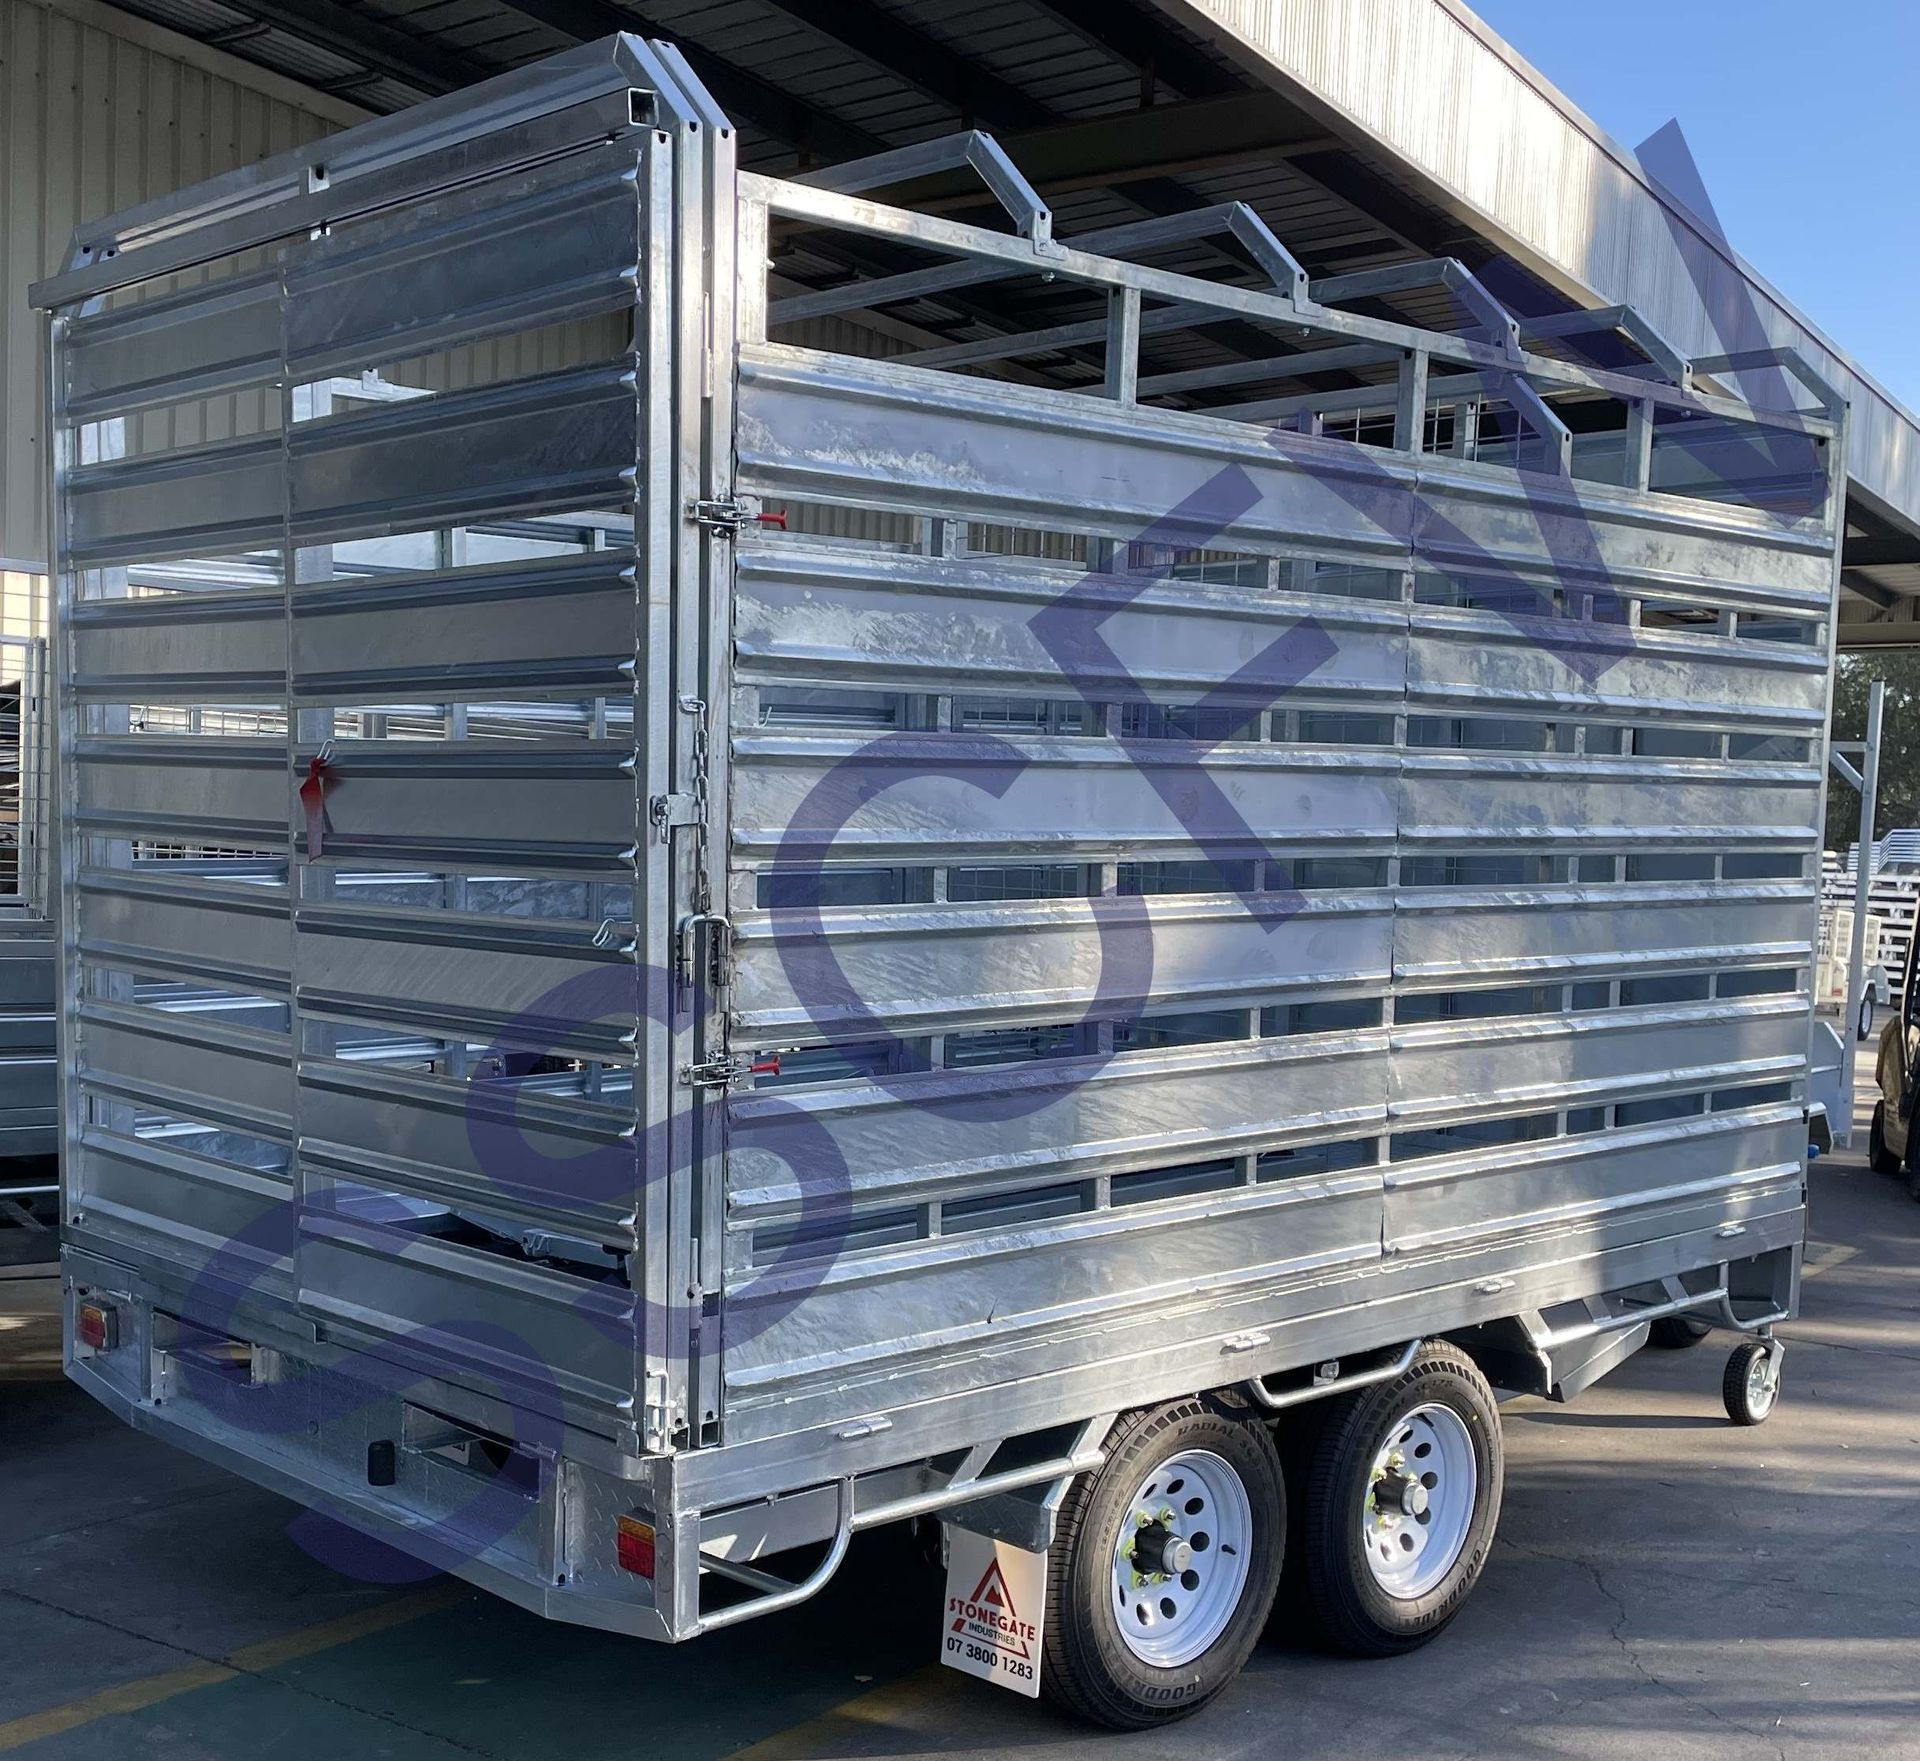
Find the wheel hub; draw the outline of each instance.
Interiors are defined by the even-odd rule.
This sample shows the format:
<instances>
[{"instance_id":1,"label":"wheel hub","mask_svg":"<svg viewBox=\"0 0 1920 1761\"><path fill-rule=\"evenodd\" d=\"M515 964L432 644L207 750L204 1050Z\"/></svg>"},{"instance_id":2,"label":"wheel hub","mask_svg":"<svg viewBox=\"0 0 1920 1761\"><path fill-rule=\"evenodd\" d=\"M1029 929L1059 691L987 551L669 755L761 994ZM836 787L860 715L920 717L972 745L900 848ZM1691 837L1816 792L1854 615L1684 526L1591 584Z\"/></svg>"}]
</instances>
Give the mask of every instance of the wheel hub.
<instances>
[{"instance_id":1,"label":"wheel hub","mask_svg":"<svg viewBox=\"0 0 1920 1761\"><path fill-rule=\"evenodd\" d=\"M1252 1502L1234 1467L1212 1451L1194 1450L1175 1454L1152 1471L1127 1503L1112 1554L1113 1611L1122 1641L1136 1658L1154 1668L1179 1668L1206 1652L1229 1626L1242 1598L1252 1564Z\"/></svg>"},{"instance_id":2,"label":"wheel hub","mask_svg":"<svg viewBox=\"0 0 1920 1761\"><path fill-rule=\"evenodd\" d=\"M1471 1437L1462 1418L1449 1406L1433 1403L1414 1408L1391 1426L1371 1465L1360 1522L1363 1556L1376 1583L1395 1599L1414 1600L1431 1592L1453 1568L1465 1546L1478 1502L1479 1468Z\"/></svg>"},{"instance_id":3,"label":"wheel hub","mask_svg":"<svg viewBox=\"0 0 1920 1761\"><path fill-rule=\"evenodd\" d=\"M1177 1576L1191 1568L1195 1550L1190 1542L1175 1533L1164 1518L1138 1531L1133 1552L1134 1567L1144 1576L1163 1578Z\"/></svg>"},{"instance_id":4,"label":"wheel hub","mask_svg":"<svg viewBox=\"0 0 1920 1761\"><path fill-rule=\"evenodd\" d=\"M1374 1502L1377 1509L1408 1517L1418 1518L1429 1509L1429 1498L1426 1488L1419 1479L1389 1471L1374 1483Z\"/></svg>"}]
</instances>

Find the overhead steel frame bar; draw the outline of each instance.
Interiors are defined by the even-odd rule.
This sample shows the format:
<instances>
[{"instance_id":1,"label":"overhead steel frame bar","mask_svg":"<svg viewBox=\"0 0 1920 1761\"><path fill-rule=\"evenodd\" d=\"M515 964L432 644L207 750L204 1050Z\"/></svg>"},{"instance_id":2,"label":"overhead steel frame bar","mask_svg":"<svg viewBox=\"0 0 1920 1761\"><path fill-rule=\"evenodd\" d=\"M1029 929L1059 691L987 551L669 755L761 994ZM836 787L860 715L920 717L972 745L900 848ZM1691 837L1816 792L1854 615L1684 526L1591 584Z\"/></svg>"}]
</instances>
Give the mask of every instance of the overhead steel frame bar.
<instances>
[{"instance_id":1,"label":"overhead steel frame bar","mask_svg":"<svg viewBox=\"0 0 1920 1761\"><path fill-rule=\"evenodd\" d=\"M1076 250L1118 253L1140 251L1227 234L1243 243L1284 298L1297 306L1305 297L1308 277L1247 204L1235 202L1174 215L1120 224L1083 235L1073 242ZM1005 279L1011 271L983 262L958 262L781 299L769 305L768 323L777 325L891 304ZM1036 255L1057 256L1048 215L1045 238L1034 245ZM904 236L875 227L875 236Z\"/></svg>"},{"instance_id":2,"label":"overhead steel frame bar","mask_svg":"<svg viewBox=\"0 0 1920 1761\"><path fill-rule=\"evenodd\" d=\"M1142 297L1171 303L1139 314L1140 334L1177 327L1185 313L1204 312L1267 325L1286 338L1341 338L1352 348L1371 346L1401 364L1397 387L1309 393L1210 411L1248 421L1272 422L1306 415L1386 409L1396 413L1396 443L1405 449L1430 390L1457 393L1452 403L1493 395L1513 402L1548 443L1549 469L1565 475L1571 456L1571 433L1545 400L1555 394L1579 393L1614 398L1628 408L1626 485L1647 488L1656 411L1691 410L1826 439L1834 418L1836 395L1812 368L1791 350L1768 350L1712 363L1721 372L1780 364L1814 392L1820 409L1757 409L1739 399L1697 391L1684 367L1673 384L1528 353L1519 344L1517 323L1463 266L1448 259L1313 283L1291 278L1274 293L1208 284L1196 295L1194 278L1129 264L1128 283ZM1199 215L1104 229L1041 255L1023 240L984 245L978 230L932 216L888 219L885 211L825 189L781 198L773 209L780 217L952 251L961 261L769 302L768 325L857 310L1028 273L1099 282L1102 273L1085 253L1142 250L1177 235L1178 219L1199 226ZM1326 298L1351 299L1434 284L1457 292L1496 326L1497 344L1338 310ZM922 366L984 361L1095 340L1105 331L1103 320L923 351L914 358ZM1171 374L1172 385L1148 376L1143 394L1231 382L1262 367L1312 371L1313 350L1271 361L1198 370L1206 379ZM1276 239L1266 259L1276 265L1293 263ZM1362 363L1344 351L1337 359L1344 368Z\"/></svg>"},{"instance_id":3,"label":"overhead steel frame bar","mask_svg":"<svg viewBox=\"0 0 1920 1761\"><path fill-rule=\"evenodd\" d=\"M1623 334L1639 346L1653 364L1681 389L1691 389L1694 366L1632 306L1619 305L1517 319L1518 339L1545 340L1610 333Z\"/></svg>"},{"instance_id":4,"label":"overhead steel frame bar","mask_svg":"<svg viewBox=\"0 0 1920 1761\"><path fill-rule=\"evenodd\" d=\"M802 176L794 181L847 194L856 194L895 184L932 172L965 167L975 171L1016 223L1017 232L1043 251L1051 244L1052 212L991 135L973 130L850 162Z\"/></svg>"}]
</instances>

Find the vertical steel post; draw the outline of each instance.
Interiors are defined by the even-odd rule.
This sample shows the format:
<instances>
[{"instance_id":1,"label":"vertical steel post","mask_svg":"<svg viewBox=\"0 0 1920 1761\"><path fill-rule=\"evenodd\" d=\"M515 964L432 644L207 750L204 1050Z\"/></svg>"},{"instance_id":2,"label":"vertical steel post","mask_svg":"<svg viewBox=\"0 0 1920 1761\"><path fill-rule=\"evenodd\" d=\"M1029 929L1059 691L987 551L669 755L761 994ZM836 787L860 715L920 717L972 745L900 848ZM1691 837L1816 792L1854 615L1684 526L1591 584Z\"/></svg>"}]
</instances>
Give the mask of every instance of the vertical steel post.
<instances>
[{"instance_id":1,"label":"vertical steel post","mask_svg":"<svg viewBox=\"0 0 1920 1761\"><path fill-rule=\"evenodd\" d=\"M1842 1025L1840 1097L1845 1119L1833 1122L1835 1141L1851 1146L1854 1118L1853 1090L1858 1040L1857 1029L1865 982L1865 937L1872 875L1871 850L1876 811L1877 779L1884 704L1885 681L1877 678L1871 682L1865 745L1860 768L1860 816L1854 880L1854 903L1849 952L1846 1013Z\"/></svg>"}]
</instances>

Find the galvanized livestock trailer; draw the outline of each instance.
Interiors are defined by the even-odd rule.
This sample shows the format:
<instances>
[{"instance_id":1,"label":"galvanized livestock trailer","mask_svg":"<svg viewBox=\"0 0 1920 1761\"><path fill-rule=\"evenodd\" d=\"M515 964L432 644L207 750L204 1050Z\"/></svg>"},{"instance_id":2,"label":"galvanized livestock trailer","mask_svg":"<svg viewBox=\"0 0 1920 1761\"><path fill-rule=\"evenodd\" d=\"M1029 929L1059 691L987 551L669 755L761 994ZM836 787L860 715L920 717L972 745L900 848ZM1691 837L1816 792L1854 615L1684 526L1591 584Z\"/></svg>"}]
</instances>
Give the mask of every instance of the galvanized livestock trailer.
<instances>
[{"instance_id":1,"label":"galvanized livestock trailer","mask_svg":"<svg viewBox=\"0 0 1920 1761\"><path fill-rule=\"evenodd\" d=\"M731 128L671 47L620 37L87 227L35 300L50 312L59 746L65 1259L72 1376L121 1416L549 1616L674 1641L805 1601L871 1525L938 1518L949 1558L945 1660L1124 1726L1203 1704L1243 1663L1277 1592L1291 1500L1310 1611L1353 1650L1403 1650L1445 1625L1485 1565L1501 1494L1496 1389L1567 1398L1668 1324L1704 1319L1750 1336L1729 1365L1729 1410L1751 1422L1771 1406L1803 1242L1807 1066L1844 408L1790 358L1815 407L1753 409L1724 382L1775 357L1684 361L1629 312L1520 326L1455 262L1316 280L1237 202L1068 240L1007 156L977 133L784 182L736 170ZM927 292L1029 286L1044 324L931 343L907 320ZM981 182L998 225L879 202L874 195ZM1386 285L1431 287L1433 328L1368 314Z\"/></svg>"}]
</instances>

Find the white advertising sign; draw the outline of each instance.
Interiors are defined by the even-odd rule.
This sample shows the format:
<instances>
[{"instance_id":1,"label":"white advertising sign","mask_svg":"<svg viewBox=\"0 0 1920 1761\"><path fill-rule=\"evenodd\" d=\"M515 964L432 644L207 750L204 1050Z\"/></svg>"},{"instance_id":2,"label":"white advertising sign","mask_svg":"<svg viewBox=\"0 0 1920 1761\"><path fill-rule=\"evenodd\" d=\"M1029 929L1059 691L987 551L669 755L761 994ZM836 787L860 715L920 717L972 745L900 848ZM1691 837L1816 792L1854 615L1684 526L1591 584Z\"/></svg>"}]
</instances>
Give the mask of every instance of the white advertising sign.
<instances>
[{"instance_id":1,"label":"white advertising sign","mask_svg":"<svg viewBox=\"0 0 1920 1761\"><path fill-rule=\"evenodd\" d=\"M949 1526L947 1532L949 1555L946 1602L943 1620L942 1661L958 1670L986 1679L1029 1697L1038 1697L1046 1575L1046 1556Z\"/></svg>"}]
</instances>

